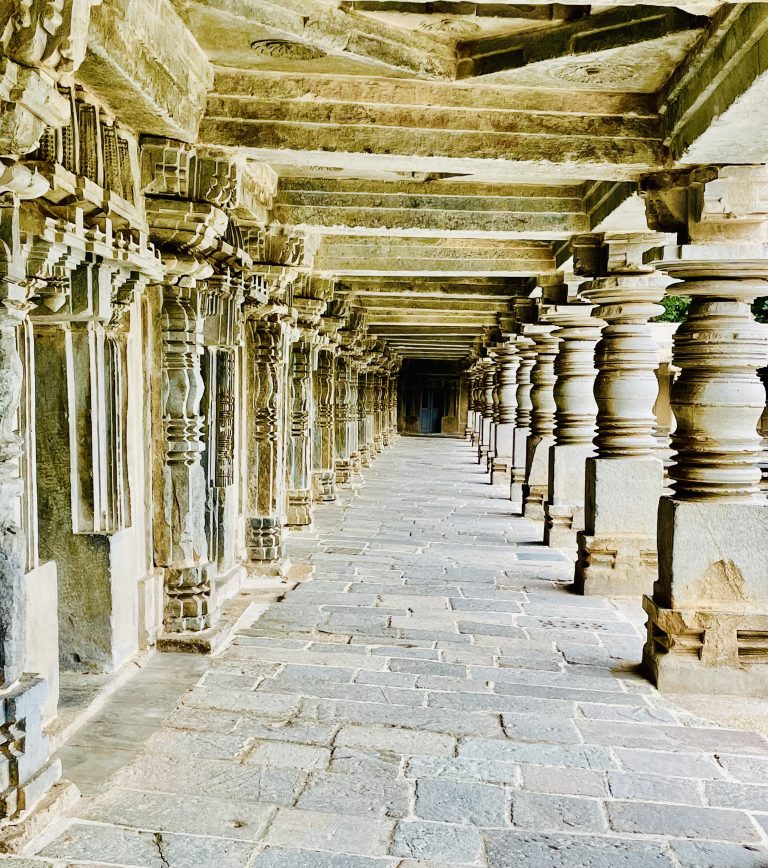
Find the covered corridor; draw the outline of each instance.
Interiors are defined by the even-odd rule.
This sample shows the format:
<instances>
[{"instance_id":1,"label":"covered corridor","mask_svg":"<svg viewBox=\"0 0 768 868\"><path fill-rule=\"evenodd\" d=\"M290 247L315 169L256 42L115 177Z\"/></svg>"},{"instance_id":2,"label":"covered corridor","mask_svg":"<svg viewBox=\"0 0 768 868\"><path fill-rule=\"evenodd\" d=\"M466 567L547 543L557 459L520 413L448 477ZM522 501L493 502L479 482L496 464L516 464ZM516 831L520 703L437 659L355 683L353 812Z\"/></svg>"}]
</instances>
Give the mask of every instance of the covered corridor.
<instances>
[{"instance_id":1,"label":"covered corridor","mask_svg":"<svg viewBox=\"0 0 768 868\"><path fill-rule=\"evenodd\" d=\"M367 472L365 485L316 510L314 528L287 541L292 562L314 564L315 572L273 605L248 608L230 645L211 658L162 654L63 749L64 772L85 794L70 816L49 827L12 866L109 865L173 868L375 868L635 866L639 868L757 868L768 863L768 742L755 732L717 725L697 714L716 710L661 696L637 671L643 644L641 603L572 594L573 561L540 543L541 526L517 515L499 487L491 485L468 440L399 436ZM180 682L200 680L179 698Z\"/></svg>"}]
</instances>

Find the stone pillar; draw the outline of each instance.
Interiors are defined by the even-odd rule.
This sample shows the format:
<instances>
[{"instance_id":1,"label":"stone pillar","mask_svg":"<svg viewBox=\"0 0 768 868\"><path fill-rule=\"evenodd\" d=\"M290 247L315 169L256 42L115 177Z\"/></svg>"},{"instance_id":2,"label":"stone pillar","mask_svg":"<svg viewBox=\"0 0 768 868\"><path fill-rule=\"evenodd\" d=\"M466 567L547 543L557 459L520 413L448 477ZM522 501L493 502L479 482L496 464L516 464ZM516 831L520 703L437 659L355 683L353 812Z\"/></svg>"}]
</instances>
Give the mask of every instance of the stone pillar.
<instances>
[{"instance_id":1,"label":"stone pillar","mask_svg":"<svg viewBox=\"0 0 768 868\"><path fill-rule=\"evenodd\" d=\"M558 340L553 336L554 326L541 324L526 326L526 333L535 341L536 357L531 374L532 385L530 395L532 404L530 433L527 439L525 481L523 485L523 515L534 520L544 520L544 503L549 491L549 451L554 442L555 411L554 390L555 380L554 361L558 351Z\"/></svg>"},{"instance_id":2,"label":"stone pillar","mask_svg":"<svg viewBox=\"0 0 768 868\"><path fill-rule=\"evenodd\" d=\"M360 469L370 467L370 455L369 446L366 439L366 413L365 396L367 384L367 375L366 371L360 369L358 364L357 386L356 393L357 397L356 406L357 434L357 451L359 458L359 463Z\"/></svg>"},{"instance_id":3,"label":"stone pillar","mask_svg":"<svg viewBox=\"0 0 768 868\"><path fill-rule=\"evenodd\" d=\"M380 370L376 370L373 375L372 405L373 407L373 437L374 447L376 454L380 454L383 450L384 445L383 438L383 397L382 374Z\"/></svg>"},{"instance_id":4,"label":"stone pillar","mask_svg":"<svg viewBox=\"0 0 768 868\"><path fill-rule=\"evenodd\" d=\"M734 694L764 697L768 694L768 505L760 487L761 442L757 426L764 408L765 393L757 373L768 355L768 340L750 312L753 300L768 295L768 206L768 170L764 167L728 167L694 172L680 180L677 188L651 192L648 205L654 216L666 213L657 206L684 205L675 223L687 222L690 244L666 247L657 268L682 281L673 292L691 297L690 310L674 337L673 362L681 371L672 389L672 408L678 425L671 438L675 457L669 472L674 494L660 498L658 520L659 575L651 596L644 599L649 628L642 665L662 691Z\"/></svg>"},{"instance_id":5,"label":"stone pillar","mask_svg":"<svg viewBox=\"0 0 768 868\"><path fill-rule=\"evenodd\" d=\"M22 385L22 365L18 351L17 330L27 311L26 294L17 281L23 279L23 272L15 275L7 273L0 275L0 450L0 712L2 716L2 782L0 786L0 821L16 820L35 805L61 777L61 760L51 760L48 739L44 732L42 716L48 692L46 679L27 672L27 594L25 586L25 535L18 523L22 490L20 467L23 441L17 428ZM16 222L15 208L3 208L0 223ZM0 225L3 242L7 244L9 230L15 235L17 229ZM0 266L4 271L9 263L3 262Z\"/></svg>"},{"instance_id":6,"label":"stone pillar","mask_svg":"<svg viewBox=\"0 0 768 868\"><path fill-rule=\"evenodd\" d=\"M181 634L204 631L213 626L217 619L205 527L206 479L201 460L205 447L203 436L204 422L201 412L201 402L204 388L201 370L201 358L203 354L203 318L201 308L201 291L191 278L180 278L178 283L163 286L162 325L163 355L163 422L165 451L163 498L164 512L156 541L158 564L165 568L164 646L175 641L184 645L187 640Z\"/></svg>"},{"instance_id":7,"label":"stone pillar","mask_svg":"<svg viewBox=\"0 0 768 868\"><path fill-rule=\"evenodd\" d=\"M467 415L464 433L464 439L470 439L472 432L472 422L474 410L474 399L472 385L472 372L470 367L464 373L463 379L467 392Z\"/></svg>"},{"instance_id":8,"label":"stone pillar","mask_svg":"<svg viewBox=\"0 0 768 868\"><path fill-rule=\"evenodd\" d=\"M287 526L304 527L311 525L312 482L311 477L311 451L312 361L313 349L311 336L303 335L291 347L289 380L290 384L290 423L287 462L286 522Z\"/></svg>"},{"instance_id":9,"label":"stone pillar","mask_svg":"<svg viewBox=\"0 0 768 868\"><path fill-rule=\"evenodd\" d=\"M481 393L481 408L480 429L478 440L478 465L487 462L488 453L491 447L491 438L493 418L493 394L495 383L495 366L493 361L489 356L480 360Z\"/></svg>"},{"instance_id":10,"label":"stone pillar","mask_svg":"<svg viewBox=\"0 0 768 868\"><path fill-rule=\"evenodd\" d=\"M391 442L398 433L397 419L398 397L398 374L394 372L390 375L389 382L389 397L390 435Z\"/></svg>"},{"instance_id":11,"label":"stone pillar","mask_svg":"<svg viewBox=\"0 0 768 868\"><path fill-rule=\"evenodd\" d=\"M525 481L527 454L527 440L530 433L530 426L532 406L531 399L531 391L532 387L531 376L536 357L536 349L534 341L524 333L515 339L519 362L516 374L516 400L515 423L513 436L510 499L522 514L523 504L523 488Z\"/></svg>"},{"instance_id":12,"label":"stone pillar","mask_svg":"<svg viewBox=\"0 0 768 868\"><path fill-rule=\"evenodd\" d=\"M336 500L335 441L335 392L336 364L335 349L324 347L319 350L314 380L315 419L313 457L314 468L313 477L314 496L316 501L327 502Z\"/></svg>"},{"instance_id":13,"label":"stone pillar","mask_svg":"<svg viewBox=\"0 0 768 868\"><path fill-rule=\"evenodd\" d=\"M582 295L596 304L595 315L606 322L594 356L598 371L594 394L598 405L596 447L596 456L587 460L585 522L584 531L578 535L578 558L575 571L575 591L584 594L639 596L650 589L657 573L656 542L656 514L663 487L663 465L657 454L653 408L657 396L658 382L655 373L657 350L648 320L664 310L658 304L668 280L647 269L643 272L619 274L595 279L582 288Z\"/></svg>"},{"instance_id":14,"label":"stone pillar","mask_svg":"<svg viewBox=\"0 0 768 868\"><path fill-rule=\"evenodd\" d=\"M584 528L585 461L594 453L593 439L595 432L597 406L593 393L596 372L594 364L594 350L600 335L601 322L591 316L594 306L586 304L571 304L554 307L543 319L557 327L554 335L560 342L554 368L556 379L553 394L556 407L554 441L549 454L549 484L547 500L544 507L545 521L543 542L547 545L576 552L576 533Z\"/></svg>"},{"instance_id":15,"label":"stone pillar","mask_svg":"<svg viewBox=\"0 0 768 868\"><path fill-rule=\"evenodd\" d=\"M496 439L491 471L491 484L502 483L509 487L511 483L513 455L513 439L516 419L517 403L517 389L516 376L519 365L518 353L514 342L507 342L496 347L495 352L497 359L497 379L498 409L496 425Z\"/></svg>"},{"instance_id":16,"label":"stone pillar","mask_svg":"<svg viewBox=\"0 0 768 868\"><path fill-rule=\"evenodd\" d=\"M249 317L246 322L246 362L248 366L247 439L248 460L246 531L246 542L251 568L254 572L271 575L280 574L283 568L284 548L282 527L284 522L284 464L282 426L283 414L282 410L286 380L287 339L279 316L273 315L265 318Z\"/></svg>"},{"instance_id":17,"label":"stone pillar","mask_svg":"<svg viewBox=\"0 0 768 868\"><path fill-rule=\"evenodd\" d=\"M471 442L473 446L478 446L482 427L483 406L484 400L482 366L479 359L473 367L472 380L472 393L473 397L472 402L474 410L472 420Z\"/></svg>"},{"instance_id":18,"label":"stone pillar","mask_svg":"<svg viewBox=\"0 0 768 868\"><path fill-rule=\"evenodd\" d=\"M336 367L335 410L335 467L337 484L346 484L351 482L354 474L353 459L354 440L353 435L357 426L356 409L352 401L353 397L352 380L352 362L348 354L338 355Z\"/></svg>"},{"instance_id":19,"label":"stone pillar","mask_svg":"<svg viewBox=\"0 0 768 868\"><path fill-rule=\"evenodd\" d=\"M349 432L351 448L350 457L352 468L353 478L359 481L362 479L363 456L361 452L362 440L360 430L362 416L361 401L360 372L360 363L358 359L353 359L350 364L350 428Z\"/></svg>"}]
</instances>

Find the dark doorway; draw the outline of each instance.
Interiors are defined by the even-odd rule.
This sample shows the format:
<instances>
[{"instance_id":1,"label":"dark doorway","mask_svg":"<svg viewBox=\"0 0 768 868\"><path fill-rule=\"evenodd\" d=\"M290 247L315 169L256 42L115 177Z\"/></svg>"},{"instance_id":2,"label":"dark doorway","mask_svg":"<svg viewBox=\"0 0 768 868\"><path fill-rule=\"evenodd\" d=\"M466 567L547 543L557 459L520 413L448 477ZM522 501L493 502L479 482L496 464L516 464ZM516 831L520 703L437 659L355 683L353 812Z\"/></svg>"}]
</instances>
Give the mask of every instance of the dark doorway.
<instances>
[{"instance_id":1,"label":"dark doorway","mask_svg":"<svg viewBox=\"0 0 768 868\"><path fill-rule=\"evenodd\" d=\"M420 414L420 433L425 434L429 434L440 433L441 429L442 408L438 399L437 390L433 389L424 389L422 392L422 400Z\"/></svg>"}]
</instances>

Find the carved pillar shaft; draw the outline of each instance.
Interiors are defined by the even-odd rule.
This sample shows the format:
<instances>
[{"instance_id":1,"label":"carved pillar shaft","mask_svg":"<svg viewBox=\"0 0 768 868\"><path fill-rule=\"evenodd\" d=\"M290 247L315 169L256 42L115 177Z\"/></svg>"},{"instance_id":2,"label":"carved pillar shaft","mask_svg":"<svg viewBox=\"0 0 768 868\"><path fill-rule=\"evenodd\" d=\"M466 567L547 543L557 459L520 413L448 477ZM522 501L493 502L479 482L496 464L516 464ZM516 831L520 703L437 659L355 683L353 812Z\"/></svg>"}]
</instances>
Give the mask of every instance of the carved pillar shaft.
<instances>
[{"instance_id":1,"label":"carved pillar shaft","mask_svg":"<svg viewBox=\"0 0 768 868\"><path fill-rule=\"evenodd\" d=\"M250 561L262 569L266 563L279 561L284 553L282 534L283 514L283 472L282 403L284 382L286 343L280 320L251 318L246 321L246 355L248 367L248 458L246 543Z\"/></svg>"},{"instance_id":2,"label":"carved pillar shaft","mask_svg":"<svg viewBox=\"0 0 768 868\"><path fill-rule=\"evenodd\" d=\"M390 425L390 438L398 433L397 415L398 413L398 374L392 374L389 379L388 402Z\"/></svg>"},{"instance_id":3,"label":"carved pillar shaft","mask_svg":"<svg viewBox=\"0 0 768 868\"><path fill-rule=\"evenodd\" d=\"M336 476L335 465L336 457L335 398L336 358L333 350L324 348L319 351L314 381L315 417L314 446L313 452L314 462L314 483L315 499L323 502L336 500Z\"/></svg>"},{"instance_id":4,"label":"carved pillar shaft","mask_svg":"<svg viewBox=\"0 0 768 868\"><path fill-rule=\"evenodd\" d=\"M163 288L162 324L163 344L163 421L166 449L164 475L164 524L166 540L162 550L166 581L164 629L168 633L206 630L215 623L216 614L209 572L208 547L205 528L206 480L201 458L204 448L201 402L203 391L201 360L203 352L203 322L200 292L195 286L168 285Z\"/></svg>"},{"instance_id":5,"label":"carved pillar shaft","mask_svg":"<svg viewBox=\"0 0 768 868\"><path fill-rule=\"evenodd\" d=\"M555 327L551 325L530 326L527 332L534 341L536 348L536 359L531 374L532 387L530 395L532 404L530 433L527 439L525 481L523 485L523 514L527 517L540 520L544 519L544 502L548 494L549 476L549 449L554 441L555 415L554 386L556 381L554 363L558 350L558 341L552 334Z\"/></svg>"},{"instance_id":6,"label":"carved pillar shaft","mask_svg":"<svg viewBox=\"0 0 768 868\"><path fill-rule=\"evenodd\" d=\"M549 485L545 511L544 544L575 551L576 533L584 528L585 461L593 452L597 407L593 393L595 379L594 352L600 333L601 322L591 316L592 305L573 304L556 307L545 319L557 327L554 334L560 343L554 367L556 381L553 392L556 407L554 438L549 457Z\"/></svg>"}]
</instances>

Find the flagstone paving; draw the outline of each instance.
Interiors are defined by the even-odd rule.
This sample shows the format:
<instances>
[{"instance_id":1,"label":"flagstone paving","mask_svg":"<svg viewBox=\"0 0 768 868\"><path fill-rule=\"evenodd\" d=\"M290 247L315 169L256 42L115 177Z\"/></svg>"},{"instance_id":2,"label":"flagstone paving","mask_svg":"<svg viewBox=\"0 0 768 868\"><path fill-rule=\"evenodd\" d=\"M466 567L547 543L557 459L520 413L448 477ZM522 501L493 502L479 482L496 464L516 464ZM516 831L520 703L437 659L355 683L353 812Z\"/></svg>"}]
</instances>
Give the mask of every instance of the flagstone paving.
<instances>
[{"instance_id":1,"label":"flagstone paving","mask_svg":"<svg viewBox=\"0 0 768 868\"><path fill-rule=\"evenodd\" d=\"M510 504L489 484L466 441L399 437L395 447L377 459L358 494L318 509L314 531L290 539L292 556L313 562L315 574L242 629L227 650L211 660L158 656L75 741L61 752L69 774L87 793L69 818L57 824L9 864L21 867L94 865L196 868L379 868L617 866L644 868L751 868L768 865L768 742L756 733L716 727L677 707L654 691L636 671L642 645L638 618L626 618L627 606L569 593L572 563L537 543L540 532L531 522L510 515Z\"/></svg>"}]
</instances>

